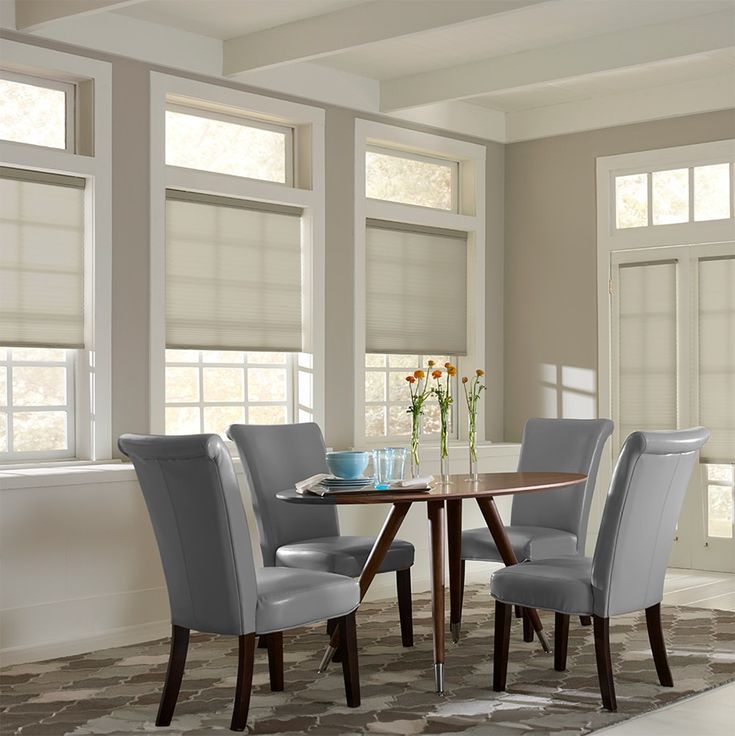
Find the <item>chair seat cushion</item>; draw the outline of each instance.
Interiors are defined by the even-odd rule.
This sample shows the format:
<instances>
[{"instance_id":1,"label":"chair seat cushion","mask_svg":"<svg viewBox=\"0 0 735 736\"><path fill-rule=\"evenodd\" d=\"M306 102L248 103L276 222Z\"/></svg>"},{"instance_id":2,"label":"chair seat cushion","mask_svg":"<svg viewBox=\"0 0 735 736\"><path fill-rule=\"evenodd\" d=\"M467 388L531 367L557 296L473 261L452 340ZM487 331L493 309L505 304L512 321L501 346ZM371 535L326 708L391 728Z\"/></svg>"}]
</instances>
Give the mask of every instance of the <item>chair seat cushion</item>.
<instances>
[{"instance_id":1,"label":"chair seat cushion","mask_svg":"<svg viewBox=\"0 0 735 736\"><path fill-rule=\"evenodd\" d=\"M558 557L577 554L577 536L570 532L545 527L510 525L505 528L518 561ZM471 560L502 561L489 530L485 528L462 531L462 558Z\"/></svg>"},{"instance_id":2,"label":"chair seat cushion","mask_svg":"<svg viewBox=\"0 0 735 736\"><path fill-rule=\"evenodd\" d=\"M256 633L261 634L293 628L326 619L343 616L356 609L359 604L359 585L349 577L322 572L274 567L266 567L256 570L257 590Z\"/></svg>"},{"instance_id":3,"label":"chair seat cushion","mask_svg":"<svg viewBox=\"0 0 735 736\"><path fill-rule=\"evenodd\" d=\"M491 581L491 595L501 601L523 606L579 615L591 615L593 611L593 590L591 582L591 574L592 562L591 558L576 556L565 557L525 562L498 570L493 575Z\"/></svg>"},{"instance_id":4,"label":"chair seat cushion","mask_svg":"<svg viewBox=\"0 0 735 736\"><path fill-rule=\"evenodd\" d=\"M354 536L334 536L311 539L307 541L281 546L276 552L275 560L277 565L286 567L325 571L353 577L359 576L375 541L374 537ZM400 540L394 540L380 567L378 572L389 572L411 567L414 561L414 548L411 543Z\"/></svg>"}]
</instances>

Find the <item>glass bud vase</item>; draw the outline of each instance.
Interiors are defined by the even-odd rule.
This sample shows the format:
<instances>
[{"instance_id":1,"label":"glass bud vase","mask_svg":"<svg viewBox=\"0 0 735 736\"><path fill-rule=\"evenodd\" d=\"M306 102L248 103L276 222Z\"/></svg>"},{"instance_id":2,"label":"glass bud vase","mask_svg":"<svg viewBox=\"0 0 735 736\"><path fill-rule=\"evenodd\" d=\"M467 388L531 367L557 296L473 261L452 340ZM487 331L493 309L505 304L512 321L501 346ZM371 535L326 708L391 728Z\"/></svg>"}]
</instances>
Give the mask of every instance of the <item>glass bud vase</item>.
<instances>
[{"instance_id":1,"label":"glass bud vase","mask_svg":"<svg viewBox=\"0 0 735 736\"><path fill-rule=\"evenodd\" d=\"M479 480L478 469L478 463L476 443L477 439L476 426L476 417L470 414L469 423L468 439L469 453L469 479L475 482Z\"/></svg>"},{"instance_id":2,"label":"glass bud vase","mask_svg":"<svg viewBox=\"0 0 735 736\"><path fill-rule=\"evenodd\" d=\"M441 420L440 449L440 462L441 484L449 484L449 473L448 450L447 439L448 441L448 418L445 413L442 413Z\"/></svg>"},{"instance_id":3,"label":"glass bud vase","mask_svg":"<svg viewBox=\"0 0 735 736\"><path fill-rule=\"evenodd\" d=\"M419 452L420 446L421 424L421 415L418 411L412 414L412 425L411 440L410 455L411 477L416 478L420 477L420 457Z\"/></svg>"}]
</instances>

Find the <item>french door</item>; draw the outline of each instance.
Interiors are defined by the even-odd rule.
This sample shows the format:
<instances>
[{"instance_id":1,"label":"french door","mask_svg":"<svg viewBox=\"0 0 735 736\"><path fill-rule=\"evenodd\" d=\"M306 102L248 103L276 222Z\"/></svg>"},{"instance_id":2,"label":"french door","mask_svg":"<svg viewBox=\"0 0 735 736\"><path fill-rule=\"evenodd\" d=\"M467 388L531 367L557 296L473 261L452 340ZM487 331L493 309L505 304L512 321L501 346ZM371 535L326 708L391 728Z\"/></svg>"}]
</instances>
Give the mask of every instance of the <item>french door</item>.
<instances>
[{"instance_id":1,"label":"french door","mask_svg":"<svg viewBox=\"0 0 735 736\"><path fill-rule=\"evenodd\" d=\"M613 450L616 456L626 436L633 430L673 429L702 424L711 430L711 438L703 449L684 503L670 562L674 566L730 572L735 572L735 242L643 248L611 252L610 308L611 406L614 423Z\"/></svg>"}]
</instances>

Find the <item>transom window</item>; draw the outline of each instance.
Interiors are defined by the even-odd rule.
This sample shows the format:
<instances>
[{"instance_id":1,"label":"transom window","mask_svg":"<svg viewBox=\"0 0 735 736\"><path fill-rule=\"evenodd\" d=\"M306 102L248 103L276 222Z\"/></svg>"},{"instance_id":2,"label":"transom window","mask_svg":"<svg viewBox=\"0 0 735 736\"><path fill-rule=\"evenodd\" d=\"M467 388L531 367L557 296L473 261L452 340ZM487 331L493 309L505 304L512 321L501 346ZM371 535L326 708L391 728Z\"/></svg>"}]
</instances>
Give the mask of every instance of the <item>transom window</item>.
<instances>
[{"instance_id":1,"label":"transom window","mask_svg":"<svg viewBox=\"0 0 735 736\"><path fill-rule=\"evenodd\" d=\"M407 411L410 401L409 389L406 377L418 369L427 371L428 360L433 359L439 368L447 362L457 364L457 358L453 356L437 356L382 354L368 353L365 357L365 435L367 439L410 437L411 431L411 417ZM440 431L440 419L438 403L430 397L423 406L422 435L437 436ZM457 381L453 380L452 394L455 398L452 408L450 436L456 436Z\"/></svg>"},{"instance_id":2,"label":"transom window","mask_svg":"<svg viewBox=\"0 0 735 736\"><path fill-rule=\"evenodd\" d=\"M224 174L292 185L293 181L293 128L270 124L230 115L220 114L175 106L169 106L166 111L166 164Z\"/></svg>"},{"instance_id":3,"label":"transom window","mask_svg":"<svg viewBox=\"0 0 735 736\"><path fill-rule=\"evenodd\" d=\"M454 161L371 146L366 150L366 194L368 198L456 212L458 205L458 177L459 163Z\"/></svg>"},{"instance_id":4,"label":"transom window","mask_svg":"<svg viewBox=\"0 0 735 736\"><path fill-rule=\"evenodd\" d=\"M74 133L74 85L23 75L19 75L2 72L0 79L0 139L9 141L73 151Z\"/></svg>"},{"instance_id":5,"label":"transom window","mask_svg":"<svg viewBox=\"0 0 735 736\"><path fill-rule=\"evenodd\" d=\"M615 227L621 229L726 219L731 217L732 185L732 164L727 162L696 166L626 174L615 177Z\"/></svg>"}]
</instances>

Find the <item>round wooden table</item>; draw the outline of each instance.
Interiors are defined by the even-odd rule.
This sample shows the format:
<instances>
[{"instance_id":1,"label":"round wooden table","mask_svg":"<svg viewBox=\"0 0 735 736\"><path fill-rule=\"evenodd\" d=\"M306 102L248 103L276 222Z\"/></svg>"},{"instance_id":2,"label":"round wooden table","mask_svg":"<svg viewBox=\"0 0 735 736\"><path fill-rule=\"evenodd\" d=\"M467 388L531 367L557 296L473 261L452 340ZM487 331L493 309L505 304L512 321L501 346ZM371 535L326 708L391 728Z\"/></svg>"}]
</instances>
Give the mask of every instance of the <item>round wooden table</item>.
<instances>
[{"instance_id":1,"label":"round wooden table","mask_svg":"<svg viewBox=\"0 0 735 736\"><path fill-rule=\"evenodd\" d=\"M286 502L308 504L393 504L366 561L359 580L361 600L367 591L402 523L412 503L426 503L431 545L430 552L435 684L437 693L443 692L443 667L445 659L445 629L444 532L446 507L450 579L450 625L459 627L459 611L462 593L461 562L462 500L475 498L503 561L508 566L518 562L494 501L495 496L548 490L575 485L586 480L586 475L570 473L531 472L480 473L475 481L467 475L451 475L447 484L435 480L430 491L402 491L336 492L326 496L298 493L295 489L279 492L276 497ZM536 609L525 609L544 650L551 651ZM339 643L338 632L335 631L320 666L320 671L325 670Z\"/></svg>"}]
</instances>

